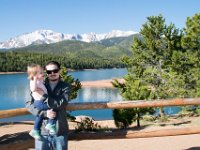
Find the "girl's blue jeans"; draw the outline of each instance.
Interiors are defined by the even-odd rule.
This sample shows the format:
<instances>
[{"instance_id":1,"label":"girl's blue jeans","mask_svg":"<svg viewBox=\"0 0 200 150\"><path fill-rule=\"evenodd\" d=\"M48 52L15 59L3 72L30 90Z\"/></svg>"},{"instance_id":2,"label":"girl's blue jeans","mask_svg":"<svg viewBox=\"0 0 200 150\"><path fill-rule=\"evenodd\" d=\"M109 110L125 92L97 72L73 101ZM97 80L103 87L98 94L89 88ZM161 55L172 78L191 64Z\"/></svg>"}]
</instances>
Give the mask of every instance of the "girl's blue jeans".
<instances>
[{"instance_id":1,"label":"girl's blue jeans","mask_svg":"<svg viewBox=\"0 0 200 150\"><path fill-rule=\"evenodd\" d=\"M47 105L47 104L40 100L35 100L34 102L34 106L39 110L48 110L49 109ZM40 117L41 116L36 116L34 124L34 129L36 130L40 130L41 125L42 127L42 122L44 118ZM55 124L56 124L56 119L48 119L48 123L52 125Z\"/></svg>"}]
</instances>

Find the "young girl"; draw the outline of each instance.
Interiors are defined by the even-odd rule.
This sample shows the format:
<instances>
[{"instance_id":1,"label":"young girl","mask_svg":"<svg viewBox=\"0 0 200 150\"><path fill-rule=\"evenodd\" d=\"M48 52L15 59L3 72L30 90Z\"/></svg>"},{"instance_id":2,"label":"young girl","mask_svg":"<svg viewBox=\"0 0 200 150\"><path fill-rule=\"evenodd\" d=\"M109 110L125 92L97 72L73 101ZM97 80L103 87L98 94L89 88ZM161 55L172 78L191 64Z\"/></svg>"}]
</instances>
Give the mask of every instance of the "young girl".
<instances>
[{"instance_id":1,"label":"young girl","mask_svg":"<svg viewBox=\"0 0 200 150\"><path fill-rule=\"evenodd\" d=\"M39 65L35 64L32 64L27 67L28 78L30 81L30 89L32 93L32 97L34 98L34 106L39 110L46 110L50 109L47 104L47 103L42 100L41 101L43 94L47 94L47 90L44 84L44 72L43 68ZM38 140L41 140L40 130L42 123L42 122L44 118L40 117L41 116L36 116L36 118L34 124L34 129L30 131L31 132L29 134L33 137ZM50 131L51 134L55 134L56 132L56 126L55 124L56 120L54 119L48 119L48 123L45 128Z\"/></svg>"}]
</instances>

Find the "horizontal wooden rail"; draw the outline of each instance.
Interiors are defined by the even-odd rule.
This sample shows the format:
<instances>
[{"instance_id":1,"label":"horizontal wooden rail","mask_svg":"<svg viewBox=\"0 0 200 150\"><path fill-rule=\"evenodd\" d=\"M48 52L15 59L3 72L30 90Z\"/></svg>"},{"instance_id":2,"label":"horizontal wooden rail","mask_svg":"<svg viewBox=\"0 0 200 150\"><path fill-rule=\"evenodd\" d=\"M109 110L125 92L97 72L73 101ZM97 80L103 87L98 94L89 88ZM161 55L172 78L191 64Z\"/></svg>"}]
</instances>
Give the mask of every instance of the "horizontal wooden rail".
<instances>
[{"instance_id":1,"label":"horizontal wooden rail","mask_svg":"<svg viewBox=\"0 0 200 150\"><path fill-rule=\"evenodd\" d=\"M85 132L79 133L81 132L69 134L69 140L87 140L104 139L121 139L142 138L156 137L171 136L184 135L195 134L199 134L200 132L200 128L198 127L195 127L191 128L183 128L169 129L165 129L146 131L132 131L116 129L118 130L111 132L90 132Z\"/></svg>"},{"instance_id":2,"label":"horizontal wooden rail","mask_svg":"<svg viewBox=\"0 0 200 150\"><path fill-rule=\"evenodd\" d=\"M198 134L200 133L200 129L199 127L195 127L193 128L189 128L165 129L160 130L142 131L137 131L119 130L115 130L111 132L95 132L75 133L73 132L69 134L69 140L88 140L107 139L123 139L142 138L158 137L169 136L185 135L194 134ZM0 149L3 150L11 150L16 149L16 146L19 149L25 149L34 148L34 142L33 138L29 136L28 132L22 132L22 133L7 135L5 135L1 138L3 139L2 141L0 136Z\"/></svg>"},{"instance_id":3,"label":"horizontal wooden rail","mask_svg":"<svg viewBox=\"0 0 200 150\"><path fill-rule=\"evenodd\" d=\"M172 99L164 100L166 99L154 100L131 100L127 101L109 102L96 102L78 103L72 103L67 106L67 110L83 110L100 109L112 109L129 108L139 108L152 107L156 107L173 106L178 106L195 105L200 105L200 98L192 98L184 99L178 98L176 99Z\"/></svg>"},{"instance_id":4,"label":"horizontal wooden rail","mask_svg":"<svg viewBox=\"0 0 200 150\"><path fill-rule=\"evenodd\" d=\"M20 108L16 109L4 110L0 110L0 119L5 118L13 117L18 116L25 115L31 113L25 108Z\"/></svg>"},{"instance_id":5,"label":"horizontal wooden rail","mask_svg":"<svg viewBox=\"0 0 200 150\"><path fill-rule=\"evenodd\" d=\"M130 108L136 108L155 107L173 106L177 106L196 105L200 105L200 98L192 98L186 99L176 98L178 99L160 100L140 100L128 101L110 102L97 102L79 103L69 103L67 107L66 106L66 110L74 111L75 110L84 110L103 109L111 109ZM12 117L29 114L29 113L26 108L21 108L17 109L5 110L0 110L0 119L3 118L7 118Z\"/></svg>"}]
</instances>

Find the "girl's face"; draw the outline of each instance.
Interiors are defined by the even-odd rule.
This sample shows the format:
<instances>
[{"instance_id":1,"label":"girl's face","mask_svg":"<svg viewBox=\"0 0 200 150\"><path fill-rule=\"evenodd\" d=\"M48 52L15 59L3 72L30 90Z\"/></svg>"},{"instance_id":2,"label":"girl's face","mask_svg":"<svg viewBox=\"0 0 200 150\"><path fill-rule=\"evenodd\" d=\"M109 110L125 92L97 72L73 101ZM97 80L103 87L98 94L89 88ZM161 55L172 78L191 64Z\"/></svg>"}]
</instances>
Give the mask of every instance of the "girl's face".
<instances>
[{"instance_id":1,"label":"girl's face","mask_svg":"<svg viewBox=\"0 0 200 150\"><path fill-rule=\"evenodd\" d=\"M44 80L44 72L43 68L39 67L38 69L37 67L37 74L36 75L39 80Z\"/></svg>"}]
</instances>

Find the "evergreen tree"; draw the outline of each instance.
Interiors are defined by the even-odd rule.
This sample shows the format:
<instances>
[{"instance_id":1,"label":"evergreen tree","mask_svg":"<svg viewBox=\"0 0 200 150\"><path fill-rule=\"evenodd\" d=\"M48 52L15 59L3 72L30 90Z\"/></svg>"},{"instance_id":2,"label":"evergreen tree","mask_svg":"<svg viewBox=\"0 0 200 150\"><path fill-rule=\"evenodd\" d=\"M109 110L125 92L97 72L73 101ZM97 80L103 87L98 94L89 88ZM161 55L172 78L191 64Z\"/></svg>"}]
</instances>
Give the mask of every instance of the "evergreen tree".
<instances>
[{"instance_id":1,"label":"evergreen tree","mask_svg":"<svg viewBox=\"0 0 200 150\"><path fill-rule=\"evenodd\" d=\"M132 49L132 56L130 57L125 56L122 60L127 66L128 74L124 78L126 83L119 83L117 80L113 82L113 85L121 90L121 93L125 100L141 100L164 99L182 95L184 92L184 83L181 75L179 75L176 71L172 69L171 65L172 65L173 52L178 51L182 49L181 44L181 40L182 32L175 28L174 24L170 24L168 27L165 23L165 19L160 15L158 16L152 16L147 18L147 22L142 26L140 33L142 37L140 38L134 38ZM151 108L138 108L134 110L135 114L133 115L132 119L136 118L137 122L137 126L140 126L139 122L140 116L148 112L152 113L153 112ZM164 113L161 108L161 116Z\"/></svg>"},{"instance_id":2,"label":"evergreen tree","mask_svg":"<svg viewBox=\"0 0 200 150\"><path fill-rule=\"evenodd\" d=\"M73 99L77 97L78 91L80 88L81 90L81 83L78 79L74 79L70 74L69 76L66 68L67 67L62 66L61 69L60 73L61 79L65 82L69 83L71 86L72 91L71 91L70 95L70 99Z\"/></svg>"},{"instance_id":3,"label":"evergreen tree","mask_svg":"<svg viewBox=\"0 0 200 150\"><path fill-rule=\"evenodd\" d=\"M199 55L200 53L200 13L195 14L193 17L188 17L186 23L186 27L184 29L185 35L182 41L183 46L187 49L191 49L195 51L198 51Z\"/></svg>"},{"instance_id":4,"label":"evergreen tree","mask_svg":"<svg viewBox=\"0 0 200 150\"><path fill-rule=\"evenodd\" d=\"M186 73L188 74L186 78L187 86L188 89L194 90L189 94L192 96L200 96L200 72L199 74L200 68L200 13L198 13L191 17L188 17L186 21L186 26L184 29L184 36L182 39L182 44L186 51L189 59L184 61L187 61L187 66L184 67ZM182 60L184 60L183 58ZM192 70L191 68L192 66Z\"/></svg>"}]
</instances>

